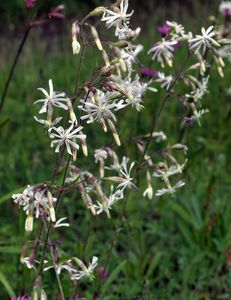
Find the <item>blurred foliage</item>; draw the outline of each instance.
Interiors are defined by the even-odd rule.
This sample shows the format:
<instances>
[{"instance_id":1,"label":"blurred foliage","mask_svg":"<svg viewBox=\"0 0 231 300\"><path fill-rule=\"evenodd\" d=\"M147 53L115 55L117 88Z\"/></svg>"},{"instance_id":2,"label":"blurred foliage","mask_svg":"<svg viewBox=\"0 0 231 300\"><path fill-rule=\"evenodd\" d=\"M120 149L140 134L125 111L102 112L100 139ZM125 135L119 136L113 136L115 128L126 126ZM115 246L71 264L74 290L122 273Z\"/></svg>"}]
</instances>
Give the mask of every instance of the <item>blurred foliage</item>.
<instances>
[{"instance_id":1,"label":"blurred foliage","mask_svg":"<svg viewBox=\"0 0 231 300\"><path fill-rule=\"evenodd\" d=\"M138 193L131 193L126 212L121 225L118 242L112 252L112 256L108 266L109 278L102 288L101 300L125 299L170 300L215 300L231 298L231 225L231 204L230 200L231 184L231 162L230 153L231 145L230 128L231 102L225 91L230 86L231 70L228 62L224 80L220 79L215 71L211 72L210 92L203 101L210 111L205 117L201 127L196 126L186 131L184 141L189 147L189 162L184 177L186 185L174 198L166 197L150 201L144 198ZM72 55L68 28L70 24L67 19L67 26L65 21L52 23L42 28L34 28L25 47L11 85L4 110L0 117L0 252L1 256L0 275L0 299L6 299L14 290L17 294L30 292L33 279L31 272L18 263L23 241L33 238L24 232L24 214L12 203L11 195L27 185L50 179L56 156L49 146L49 138L45 136L43 128L34 122L33 115L37 114L37 107L33 106L33 101L39 97L36 87L46 87L49 77L53 79L55 87L72 94L78 57ZM60 216L67 216L72 225L70 229L60 230L61 235L53 238L61 240L63 257L70 255L88 259L94 254L100 257L99 265L103 266L114 235L114 231L122 203L118 203L112 213L112 219L108 220L104 216L93 219L83 204L78 193L63 197L60 212ZM119 117L120 131L127 137L148 130L151 119L157 108L161 95L149 93L147 97L147 107L141 114L141 123L136 123L137 115L134 110L121 113ZM167 105L156 130L164 130L169 137L170 144L179 138L179 124L182 114L177 99L171 99ZM208 26L207 16L216 12L212 5L208 9L194 1L194 10L199 13L190 19L187 11L179 13L178 3L171 14L183 23L187 29L195 31L202 26ZM1 58L0 65L1 70L0 91L2 91L9 69L19 42L20 32L16 35L1 36L0 43L5 46L0 49ZM156 33L156 28L168 13L165 8L159 7L156 15L143 26L148 29L143 32L140 42L144 44L145 50L140 58L149 64L146 51L158 37ZM88 126L90 155L94 148L102 146L107 140L101 129ZM81 75L81 82L88 78L90 69L98 64L97 52L89 48L86 54ZM82 282L79 288L79 295L91 299L97 285L97 278L92 283ZM44 287L47 293L58 290L53 270L47 272ZM1 9L19 9L22 5L22 1L0 1ZM121 154L126 153L136 160L135 147L130 141L119 150ZM64 274L62 281L67 296L70 289L68 278ZM92 163L80 155L77 164L86 166ZM186 55L183 50L181 55L174 63L179 66ZM57 1L47 1L52 7ZM79 16L79 11L75 9L75 14Z\"/></svg>"}]
</instances>

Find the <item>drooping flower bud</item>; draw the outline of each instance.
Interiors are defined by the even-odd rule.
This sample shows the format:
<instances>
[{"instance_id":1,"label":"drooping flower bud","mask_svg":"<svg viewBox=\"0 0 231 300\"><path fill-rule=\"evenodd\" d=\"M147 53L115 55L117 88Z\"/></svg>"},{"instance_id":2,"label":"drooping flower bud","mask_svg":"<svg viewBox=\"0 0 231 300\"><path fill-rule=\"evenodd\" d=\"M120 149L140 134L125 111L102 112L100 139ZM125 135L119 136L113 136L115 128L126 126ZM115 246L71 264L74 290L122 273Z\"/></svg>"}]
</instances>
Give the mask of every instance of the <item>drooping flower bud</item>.
<instances>
[{"instance_id":1,"label":"drooping flower bud","mask_svg":"<svg viewBox=\"0 0 231 300\"><path fill-rule=\"evenodd\" d=\"M79 25L75 22L72 25L72 45L73 53L74 55L79 53L81 48L80 44L77 39L78 35L80 31Z\"/></svg>"},{"instance_id":2,"label":"drooping flower bud","mask_svg":"<svg viewBox=\"0 0 231 300\"><path fill-rule=\"evenodd\" d=\"M121 68L123 72L126 72L127 68L126 69L126 65L121 55L120 51L118 47L113 47L114 50L119 62Z\"/></svg>"},{"instance_id":3,"label":"drooping flower bud","mask_svg":"<svg viewBox=\"0 0 231 300\"><path fill-rule=\"evenodd\" d=\"M115 141L118 146L121 146L121 144L119 136L114 125L110 119L107 119L108 124L111 130Z\"/></svg>"},{"instance_id":4,"label":"drooping flower bud","mask_svg":"<svg viewBox=\"0 0 231 300\"><path fill-rule=\"evenodd\" d=\"M102 50L102 54L103 58L104 61L106 66L109 67L110 67L110 63L109 58L106 51L104 50Z\"/></svg>"},{"instance_id":5,"label":"drooping flower bud","mask_svg":"<svg viewBox=\"0 0 231 300\"><path fill-rule=\"evenodd\" d=\"M25 229L28 233L29 232L33 231L33 216L29 211L29 214L26 219L25 225Z\"/></svg>"},{"instance_id":6,"label":"drooping flower bud","mask_svg":"<svg viewBox=\"0 0 231 300\"><path fill-rule=\"evenodd\" d=\"M103 49L102 43L101 42L97 31L94 26L91 26L91 33L97 47L101 52Z\"/></svg>"},{"instance_id":7,"label":"drooping flower bud","mask_svg":"<svg viewBox=\"0 0 231 300\"><path fill-rule=\"evenodd\" d=\"M103 14L105 12L106 8L102 6L98 6L100 7L96 7L92 12L90 12L88 16L99 16Z\"/></svg>"},{"instance_id":8,"label":"drooping flower bud","mask_svg":"<svg viewBox=\"0 0 231 300\"><path fill-rule=\"evenodd\" d=\"M49 209L49 214L52 222L54 223L56 222L56 218L55 211L53 204L54 203L52 194L51 194L49 190L48 189L47 194Z\"/></svg>"}]
</instances>

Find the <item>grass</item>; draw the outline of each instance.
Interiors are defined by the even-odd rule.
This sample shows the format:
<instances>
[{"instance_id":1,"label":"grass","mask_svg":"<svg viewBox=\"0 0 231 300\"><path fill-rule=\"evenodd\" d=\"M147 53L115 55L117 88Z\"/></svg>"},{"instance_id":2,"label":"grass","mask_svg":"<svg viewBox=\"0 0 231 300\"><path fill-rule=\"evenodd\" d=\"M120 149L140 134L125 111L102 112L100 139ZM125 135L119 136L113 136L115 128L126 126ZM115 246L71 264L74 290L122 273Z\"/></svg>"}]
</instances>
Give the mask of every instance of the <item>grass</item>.
<instances>
[{"instance_id":1,"label":"grass","mask_svg":"<svg viewBox=\"0 0 231 300\"><path fill-rule=\"evenodd\" d=\"M102 289L101 299L106 300L122 299L179 300L231 299L230 242L231 205L230 200L231 167L230 152L231 147L230 128L231 102L225 91L229 87L230 67L227 62L225 79L221 80L214 69L211 74L210 93L204 98L204 103L211 111L205 116L202 126L187 130L183 140L189 147L189 162L184 176L187 186L176 194L176 198L164 197L150 201L144 198L138 193L131 193L125 215L122 220L118 241L112 252L108 267L110 277ZM48 31L36 29L32 32L25 48L10 88L4 112L0 117L0 203L1 207L0 232L1 236L0 245L1 262L0 271L0 281L3 285L0 291L1 299L6 299L10 289L19 294L24 287L29 294L31 287L30 272L20 265L19 259L22 243L30 238L24 231L24 216L13 204L10 196L14 191L27 185L50 179L55 161L55 155L49 147L49 139L44 134L43 129L34 122L33 117L37 111L32 102L38 98L37 87L46 86L49 78L53 79L56 88L72 93L74 88L75 68L78 59L71 54L69 33L65 31L58 35L52 24ZM104 264L114 233L122 203L118 203L110 221L104 217L93 219L86 210L78 193L63 197L60 215L67 216L73 226L69 229L61 231L61 235L56 237L62 241L62 257L73 255L89 259L93 254L100 257L100 266ZM179 133L179 121L182 113L178 99L169 99L156 130L164 130L170 139L170 144L177 140ZM157 107L161 95L148 94L147 100L148 106L141 114L139 132L147 132L152 117ZM4 36L5 47L2 51L0 91L2 89L18 40L13 43ZM136 133L136 125L127 127L127 124L136 124L136 112L127 112L120 115L120 131L128 137ZM89 128L90 141L89 146L91 155L94 148L103 145L107 140L101 130ZM89 75L89 68L98 64L97 55L92 49L87 51L81 78L82 83ZM91 300L97 285L97 279L91 283L83 281L79 288L79 295ZM155 39L154 25L150 25L150 29L143 33L142 41L147 50ZM54 272L50 271L45 278L44 289L48 292L57 290ZM120 151L121 155L126 152L136 160L135 146L128 141ZM197 23L184 14L186 28L203 25L202 21ZM68 278L64 276L62 280L66 296L70 289ZM186 54L182 51L174 65L179 65ZM81 156L78 162L81 166L87 163ZM141 58L146 60L145 51Z\"/></svg>"}]
</instances>

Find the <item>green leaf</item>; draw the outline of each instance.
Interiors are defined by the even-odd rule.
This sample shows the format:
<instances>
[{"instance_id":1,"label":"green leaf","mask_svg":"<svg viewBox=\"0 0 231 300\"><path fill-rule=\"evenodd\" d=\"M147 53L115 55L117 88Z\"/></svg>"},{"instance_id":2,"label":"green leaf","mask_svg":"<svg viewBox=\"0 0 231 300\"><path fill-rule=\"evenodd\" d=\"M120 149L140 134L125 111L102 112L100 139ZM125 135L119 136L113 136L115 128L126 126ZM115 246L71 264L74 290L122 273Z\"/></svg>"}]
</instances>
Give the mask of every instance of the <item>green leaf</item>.
<instances>
[{"instance_id":1,"label":"green leaf","mask_svg":"<svg viewBox=\"0 0 231 300\"><path fill-rule=\"evenodd\" d=\"M123 268L126 263L126 260L125 260L121 262L114 270L109 277L104 285L103 284L101 296L103 296L103 295L107 289L108 288L109 288L111 284L117 277L117 276L119 273Z\"/></svg>"},{"instance_id":2,"label":"green leaf","mask_svg":"<svg viewBox=\"0 0 231 300\"><path fill-rule=\"evenodd\" d=\"M15 294L13 290L5 276L1 271L0 274L0 281L3 285L7 291L9 296L11 297L15 296Z\"/></svg>"},{"instance_id":3,"label":"green leaf","mask_svg":"<svg viewBox=\"0 0 231 300\"><path fill-rule=\"evenodd\" d=\"M21 187L22 188L19 188L5 195L0 198L0 205L7 201L7 200L11 199L13 194L19 193L23 191L21 190L25 189Z\"/></svg>"},{"instance_id":4,"label":"green leaf","mask_svg":"<svg viewBox=\"0 0 231 300\"><path fill-rule=\"evenodd\" d=\"M21 247L13 246L0 246L0 253L13 254L20 254L21 252Z\"/></svg>"}]
</instances>

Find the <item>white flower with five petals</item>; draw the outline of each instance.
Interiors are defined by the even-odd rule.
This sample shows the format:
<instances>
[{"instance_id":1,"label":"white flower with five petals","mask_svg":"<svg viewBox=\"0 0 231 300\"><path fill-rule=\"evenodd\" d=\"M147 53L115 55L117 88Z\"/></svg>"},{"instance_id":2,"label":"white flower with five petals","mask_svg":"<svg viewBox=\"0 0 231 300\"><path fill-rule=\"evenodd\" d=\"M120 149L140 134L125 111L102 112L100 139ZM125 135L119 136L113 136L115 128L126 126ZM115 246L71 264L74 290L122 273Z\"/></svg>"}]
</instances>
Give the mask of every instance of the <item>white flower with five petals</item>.
<instances>
[{"instance_id":1,"label":"white flower with five petals","mask_svg":"<svg viewBox=\"0 0 231 300\"><path fill-rule=\"evenodd\" d=\"M148 51L148 54L152 53L153 54L152 58L153 60L157 59L157 61L162 65L160 66L164 67L164 59L171 68L172 66L172 61L173 57L174 47L177 43L177 41L167 40L166 40L163 38L161 42L159 42L155 43L153 47Z\"/></svg>"},{"instance_id":2,"label":"white flower with five petals","mask_svg":"<svg viewBox=\"0 0 231 300\"><path fill-rule=\"evenodd\" d=\"M120 7L113 7L113 10L106 9L104 14L103 15L101 20L104 22L106 22L106 26L109 28L113 27L112 26L116 27L116 31L115 34L117 37L119 33L123 27L128 28L129 20L133 13L133 10L131 13L127 13L129 2L128 0L122 0L120 4Z\"/></svg>"},{"instance_id":3,"label":"white flower with five petals","mask_svg":"<svg viewBox=\"0 0 231 300\"><path fill-rule=\"evenodd\" d=\"M191 50L196 54L204 55L206 51L206 50L213 49L216 47L220 47L220 44L213 38L216 36L216 32L212 29L215 27L211 26L206 30L207 29L203 28L201 30L201 35L196 35L196 37L189 40L189 45Z\"/></svg>"},{"instance_id":4,"label":"white flower with five petals","mask_svg":"<svg viewBox=\"0 0 231 300\"><path fill-rule=\"evenodd\" d=\"M89 263L88 267L79 259L78 258L74 258L74 259L80 267L83 270L78 270L74 272L71 278L73 280L78 280L84 277L86 277L93 281L94 277L94 273L93 275L94 270L96 267L98 263L98 257L94 256L93 255L92 261L93 262Z\"/></svg>"},{"instance_id":5,"label":"white flower with five petals","mask_svg":"<svg viewBox=\"0 0 231 300\"><path fill-rule=\"evenodd\" d=\"M52 114L53 108L53 107L57 107L62 108L66 110L68 109L68 106L64 103L69 101L69 99L65 97L65 93L54 92L53 85L51 78L49 81L49 92L42 88L38 88L38 90L39 90L44 94L45 98L35 101L34 104L40 103L44 103L43 104L39 112L39 113L43 113L47 112L48 114Z\"/></svg>"},{"instance_id":6,"label":"white flower with five petals","mask_svg":"<svg viewBox=\"0 0 231 300\"><path fill-rule=\"evenodd\" d=\"M50 136L53 140L54 139L51 143L51 147L55 147L53 146L56 145L55 152L59 152L61 147L65 144L66 149L69 154L73 156L74 155L73 151L75 151L79 149L79 145L76 143L76 139L85 140L87 136L79 132L84 128L81 126L75 127L77 126L71 125L66 131L63 127L59 126L58 128L54 127L53 126L50 130Z\"/></svg>"}]
</instances>

